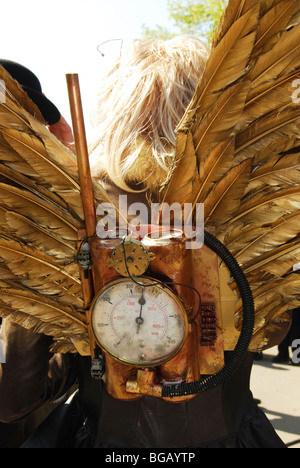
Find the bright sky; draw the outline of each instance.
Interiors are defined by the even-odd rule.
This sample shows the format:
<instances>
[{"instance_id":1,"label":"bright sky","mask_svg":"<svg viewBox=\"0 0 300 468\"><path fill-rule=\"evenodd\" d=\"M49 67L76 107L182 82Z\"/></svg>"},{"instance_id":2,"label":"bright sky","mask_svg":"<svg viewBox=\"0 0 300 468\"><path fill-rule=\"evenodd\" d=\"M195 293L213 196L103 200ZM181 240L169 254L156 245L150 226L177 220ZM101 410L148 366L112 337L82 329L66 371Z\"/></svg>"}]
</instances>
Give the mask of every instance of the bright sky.
<instances>
[{"instance_id":1,"label":"bright sky","mask_svg":"<svg viewBox=\"0 0 300 468\"><path fill-rule=\"evenodd\" d=\"M173 26L168 17L167 0L52 0L45 2L38 0L12 0L1 5L1 26L0 31L1 57L19 62L31 69L38 77L42 85L43 91L59 108L66 119L70 122L69 107L65 75L69 73L78 73L79 77L87 131L89 126L89 116L99 77L115 58L117 58L120 50L120 41L114 41L104 45L101 49L106 56L102 57L96 47L107 40L123 38L125 48L129 41L140 36L142 23L154 28L157 24L167 27Z\"/></svg>"}]
</instances>

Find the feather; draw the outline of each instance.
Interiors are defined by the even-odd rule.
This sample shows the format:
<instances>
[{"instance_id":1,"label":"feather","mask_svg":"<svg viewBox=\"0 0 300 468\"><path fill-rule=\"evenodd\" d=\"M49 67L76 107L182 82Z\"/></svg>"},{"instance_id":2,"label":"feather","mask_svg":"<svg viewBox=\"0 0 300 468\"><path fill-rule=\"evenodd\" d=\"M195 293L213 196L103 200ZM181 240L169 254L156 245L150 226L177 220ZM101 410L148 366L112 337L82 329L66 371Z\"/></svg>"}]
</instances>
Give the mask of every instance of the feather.
<instances>
[{"instance_id":1,"label":"feather","mask_svg":"<svg viewBox=\"0 0 300 468\"><path fill-rule=\"evenodd\" d=\"M285 276L299 259L300 241L298 229L300 213L299 167L300 141L300 107L291 102L292 86L300 71L300 3L295 0L230 0L214 36L210 56L192 99L176 130L177 140L174 162L160 193L160 202L177 203L204 203L206 227L214 226L214 232L235 255L247 277L255 295L256 313L255 331L250 349L266 344L270 336L280 330L280 320L285 320L287 307L299 303L298 277ZM84 355L89 353L86 323L81 324L82 295L79 273L74 258L78 230L82 228L83 217L75 156L59 143L43 124L43 120L19 85L0 68L0 78L5 79L7 89L6 101L0 104L0 177L0 212L2 216L0 239L0 284L4 297L0 304L1 315L13 315L18 322L54 337L52 350L77 351ZM101 185L93 182L95 202L112 201ZM238 329L241 324L241 304L237 303ZM236 290L235 282L230 282L232 289Z\"/></svg>"},{"instance_id":2,"label":"feather","mask_svg":"<svg viewBox=\"0 0 300 468\"><path fill-rule=\"evenodd\" d=\"M79 276L79 272L76 264L66 264L59 262L35 248L28 247L23 243L1 234L0 237L0 256L10 270L20 281L20 283L33 289L43 291L47 294L59 294L63 292L67 295L75 295L81 298L81 284Z\"/></svg>"},{"instance_id":3,"label":"feather","mask_svg":"<svg viewBox=\"0 0 300 468\"><path fill-rule=\"evenodd\" d=\"M291 213L296 209L300 209L300 189L297 185L283 190L279 190L274 193L268 194L260 193L247 201L243 202L234 214L232 218L228 223L227 228L237 221L244 223L244 224L255 223L260 219L264 220L264 223L273 222L278 219L282 215Z\"/></svg>"},{"instance_id":4,"label":"feather","mask_svg":"<svg viewBox=\"0 0 300 468\"><path fill-rule=\"evenodd\" d=\"M298 73L296 72L275 81L271 84L268 82L267 86L263 86L258 89L250 90L248 94L242 116L239 122L239 130L244 129L257 119L266 115L270 121L272 118L272 113L277 113L282 112L285 108L290 107L292 103L291 97L293 92L293 83Z\"/></svg>"},{"instance_id":5,"label":"feather","mask_svg":"<svg viewBox=\"0 0 300 468\"><path fill-rule=\"evenodd\" d=\"M204 73L197 87L193 98L177 129L176 165L172 167L164 188L164 196L173 202L193 198L193 209L198 201L204 203L204 218L206 227L214 226L214 232L234 254L255 290L266 283L268 287L262 302L257 301L256 327L251 349L267 343L270 335L279 331L278 322L287 309L288 303L299 304L290 294L285 295L284 288L278 289L279 277L289 271L299 254L298 224L300 219L299 174L298 162L300 131L300 108L292 102L293 82L299 75L300 3L294 0L268 0L261 2L254 0L230 0L213 39L212 48ZM230 287L237 289L233 282Z\"/></svg>"},{"instance_id":6,"label":"feather","mask_svg":"<svg viewBox=\"0 0 300 468\"><path fill-rule=\"evenodd\" d=\"M300 61L299 51L300 31L300 25L296 25L295 27L282 33L280 40L275 43L274 47L269 51L259 57L249 76L252 83L252 88L277 78L283 73L294 71L299 67Z\"/></svg>"},{"instance_id":7,"label":"feather","mask_svg":"<svg viewBox=\"0 0 300 468\"><path fill-rule=\"evenodd\" d=\"M247 276L247 274L259 271L269 273L278 278L288 273L288 271L292 268L294 264L298 262L300 253L300 245L298 237L297 239L273 249L271 251L261 255L257 258L251 260L243 265L242 266L243 270Z\"/></svg>"},{"instance_id":8,"label":"feather","mask_svg":"<svg viewBox=\"0 0 300 468\"><path fill-rule=\"evenodd\" d=\"M74 154L68 149L53 135L41 123L30 117L29 120L32 131L40 138L43 143L51 164L57 164L60 170L74 181L79 184L78 173L78 166ZM108 193L97 180L92 180L93 192L96 205L105 201L111 204L115 207L117 212L119 212L117 205L113 201L111 197L109 197ZM73 190L71 185L69 185L68 192L63 192L62 196L71 207L74 196L72 192ZM76 201L78 208L79 206L79 201ZM47 181L50 181L47 176Z\"/></svg>"},{"instance_id":9,"label":"feather","mask_svg":"<svg viewBox=\"0 0 300 468\"><path fill-rule=\"evenodd\" d=\"M3 280L11 280L16 282L17 281L17 277L12 273L3 261L4 260L0 259L0 282Z\"/></svg>"},{"instance_id":10,"label":"feather","mask_svg":"<svg viewBox=\"0 0 300 468\"><path fill-rule=\"evenodd\" d=\"M51 225L51 228L56 234L64 239L73 241L77 241L77 232L82 225L76 220L65 210L57 208L54 204L44 200L29 192L6 184L0 183L0 203L2 207L9 209L24 215L33 220L42 226L47 228Z\"/></svg>"},{"instance_id":11,"label":"feather","mask_svg":"<svg viewBox=\"0 0 300 468\"><path fill-rule=\"evenodd\" d=\"M77 215L83 219L83 212L80 194L80 187L78 182L69 175L71 164L74 161L70 158L65 161L63 166L61 161L59 161L61 165L54 158L50 158L42 142L36 136L23 132L12 129L1 129L1 134L14 151L21 155L26 155L26 161L39 177L39 184L49 186L49 178L53 179L51 190L55 192L60 197L67 202L70 207ZM67 173L63 167L69 168Z\"/></svg>"},{"instance_id":12,"label":"feather","mask_svg":"<svg viewBox=\"0 0 300 468\"><path fill-rule=\"evenodd\" d=\"M26 130L28 127L28 122L24 116L20 112L19 107L16 103L12 101L7 97L6 93L1 92L1 80L0 82L0 125L4 124L8 127Z\"/></svg>"},{"instance_id":13,"label":"feather","mask_svg":"<svg viewBox=\"0 0 300 468\"><path fill-rule=\"evenodd\" d=\"M257 36L254 48L254 53L257 52L261 53L266 52L274 46L279 40L283 32L289 27L299 14L299 4L297 0L288 0L283 2L281 1L273 2L275 5L263 14L260 19L257 31Z\"/></svg>"},{"instance_id":14,"label":"feather","mask_svg":"<svg viewBox=\"0 0 300 468\"><path fill-rule=\"evenodd\" d=\"M39 176L49 185L49 178L53 180L53 189L59 192L65 190L73 190L78 192L81 189L77 180L78 176L77 171L72 175L77 177L72 179L70 168L70 162L73 162L73 166L76 167L74 162L71 158L64 162L64 166L69 168L67 173L63 168L61 159L57 161L50 157L41 140L34 135L8 128L9 129L2 129L1 133L7 142L19 155L26 154L26 160Z\"/></svg>"},{"instance_id":15,"label":"feather","mask_svg":"<svg viewBox=\"0 0 300 468\"><path fill-rule=\"evenodd\" d=\"M75 262L76 242L68 242L62 239L58 238L52 230L46 229L39 225L35 222L17 213L8 211L5 215L6 222L11 229L15 236L25 241L27 245L38 248L41 251L49 255L65 262Z\"/></svg>"},{"instance_id":16,"label":"feather","mask_svg":"<svg viewBox=\"0 0 300 468\"><path fill-rule=\"evenodd\" d=\"M1 288L1 300L16 310L22 311L22 310L30 308L30 314L37 318L42 318L42 321L53 323L60 327L64 327L72 325L75 323L80 327L87 329L85 314L80 314L71 308L69 307L61 307L63 306L40 295L24 290L25 291Z\"/></svg>"},{"instance_id":17,"label":"feather","mask_svg":"<svg viewBox=\"0 0 300 468\"><path fill-rule=\"evenodd\" d=\"M55 193L42 186L34 181L35 177L31 174L30 177L24 174L24 167L18 167L18 169L21 169L21 174L16 168L15 164L10 165L5 165L0 163L0 173L3 177L3 183L15 186L26 190L36 195L42 199L47 202L51 201L52 203L60 209L71 211L69 207L66 202ZM81 219L72 211L72 215L78 222ZM1 149L0 151L0 159L1 157Z\"/></svg>"},{"instance_id":18,"label":"feather","mask_svg":"<svg viewBox=\"0 0 300 468\"><path fill-rule=\"evenodd\" d=\"M196 192L194 189L193 206L193 210L196 203L203 203L210 192L218 181L220 181L232 166L234 153L234 140L231 137L215 147L210 153L199 170L201 177L198 183L199 188Z\"/></svg>"},{"instance_id":19,"label":"feather","mask_svg":"<svg viewBox=\"0 0 300 468\"><path fill-rule=\"evenodd\" d=\"M170 205L174 202L186 203L190 203L194 198L194 194L197 190L199 186L199 179L197 159L191 134L181 133L178 137L176 143L177 146L176 151L176 158L177 158L171 171L172 176L170 182L167 180L160 191L160 203L167 203Z\"/></svg>"},{"instance_id":20,"label":"feather","mask_svg":"<svg viewBox=\"0 0 300 468\"><path fill-rule=\"evenodd\" d=\"M243 161L241 164L230 169L226 175L219 181L215 184L213 188L206 198L204 205L204 217L207 226L212 225L218 225L224 222L229 218L239 205L240 201L245 189L245 185L248 180L251 167L251 161Z\"/></svg>"},{"instance_id":21,"label":"feather","mask_svg":"<svg viewBox=\"0 0 300 468\"><path fill-rule=\"evenodd\" d=\"M208 114L197 130L192 140L189 133L179 133L177 137L177 143L176 158L180 161L176 168L172 167L170 178L166 185L164 200L179 200L192 202L194 206L198 201L202 185L199 181L199 177L195 171L200 169L200 176L202 179L202 167L208 157L210 162L214 156L226 146L228 139L232 133L232 129L238 121L241 114L247 93L245 85L243 85L244 92L240 92L236 98L237 91L241 89L241 85L236 85L223 94L215 107ZM215 169L217 171L223 163L219 158L219 163ZM208 184L213 176L212 170L209 179L204 179ZM208 162L204 169L204 174L208 171ZM193 141L198 143L196 149L193 142ZM221 145L214 151L213 150L219 144ZM195 159L195 150L196 151L197 161ZM184 193L184 198L182 198L182 190ZM184 153L184 159L181 157ZM209 157L212 152L213 156ZM181 190L179 193L179 186Z\"/></svg>"},{"instance_id":22,"label":"feather","mask_svg":"<svg viewBox=\"0 0 300 468\"><path fill-rule=\"evenodd\" d=\"M178 140L182 138L181 133L185 134L192 132L194 144L200 168L214 147L228 139L231 135L241 115L245 102L248 90L248 84L238 82L245 74L251 51L254 43L255 35L253 31L257 18L258 9L256 5L253 9L234 22L222 41L213 48L205 69L204 74L197 87L193 98L176 130ZM172 168L168 180L168 186L164 187L165 198L167 192L172 192L178 181L183 176L184 170L182 160L180 165ZM195 187L189 186L186 191L196 194L193 200L194 206L197 202L197 194L200 188L195 191ZM184 187L187 187L186 183L189 179L191 185L195 182L195 176L184 177ZM182 159L180 155L176 153L176 160ZM167 196L173 200L172 193ZM178 145L177 150L183 147ZM173 176L176 181L172 183ZM235 60L238 55L239 61Z\"/></svg>"},{"instance_id":23,"label":"feather","mask_svg":"<svg viewBox=\"0 0 300 468\"><path fill-rule=\"evenodd\" d=\"M280 317L282 313L293 308L294 299L298 297L300 292L299 282L299 278L297 274L293 274L286 278L280 278L274 281L271 287L268 283L260 285L259 287L252 290L255 306L255 333L259 332L262 325L266 325L266 322L270 322ZM242 322L242 304L240 299L236 304L237 328L240 329ZM266 309L268 312L266 315Z\"/></svg>"},{"instance_id":24,"label":"feather","mask_svg":"<svg viewBox=\"0 0 300 468\"><path fill-rule=\"evenodd\" d=\"M275 186L286 187L300 184L300 153L293 154L276 155L271 157L262 165L254 170L251 176L247 189L250 192L263 186Z\"/></svg>"},{"instance_id":25,"label":"feather","mask_svg":"<svg viewBox=\"0 0 300 468\"><path fill-rule=\"evenodd\" d=\"M238 84L231 87L223 93L217 103L201 122L193 136L196 152L201 164L213 148L218 144L223 142L232 136L234 128L242 114L248 90L247 82L242 84Z\"/></svg>"},{"instance_id":26,"label":"feather","mask_svg":"<svg viewBox=\"0 0 300 468\"><path fill-rule=\"evenodd\" d=\"M236 138L235 161L239 162L244 159L249 158L253 158L258 153L265 150L269 144L273 144L276 139L280 141L283 138L299 138L300 128L299 124L300 120L300 112L299 108L290 108L278 113L274 113L271 117L265 116L256 120L246 129L237 135Z\"/></svg>"},{"instance_id":27,"label":"feather","mask_svg":"<svg viewBox=\"0 0 300 468\"><path fill-rule=\"evenodd\" d=\"M0 315L4 317L10 316L12 320L19 324L28 328L32 328L36 333L42 333L53 336L56 343L57 353L60 348L58 343L62 340L64 347L68 339L73 346L68 346L68 351L79 352L83 355L89 355L88 335L85 314L77 312L72 308L55 302L29 290L24 290L1 287L1 301L6 305L6 309L0 306Z\"/></svg>"},{"instance_id":28,"label":"feather","mask_svg":"<svg viewBox=\"0 0 300 468\"><path fill-rule=\"evenodd\" d=\"M0 102L0 135L5 132L5 137L9 140L13 147L19 150L18 167L12 167L25 175L33 176L38 184L42 186L46 184L47 188L54 192L60 190L60 195L68 205L70 210L74 210L77 216L83 219L83 214L78 177L78 169L75 155L58 140L43 124L43 118L38 119L39 111L15 80L0 67L6 87L5 102ZM97 183L93 181L93 187L95 198L95 203L100 203L105 200L112 203L106 191ZM0 144L0 155L4 156L5 161L7 147L3 150L3 144ZM18 152L9 145L11 157L16 156ZM49 184L49 178L51 174L55 175ZM13 97L16 92L17 98Z\"/></svg>"},{"instance_id":29,"label":"feather","mask_svg":"<svg viewBox=\"0 0 300 468\"><path fill-rule=\"evenodd\" d=\"M269 226L265 226L259 229L257 226L247 229L246 232L240 231L240 237L236 240L239 248L235 248L234 244L230 244L231 251L233 251L237 261L244 265L249 261L285 243L290 241L300 233L300 210L290 215L284 216Z\"/></svg>"},{"instance_id":30,"label":"feather","mask_svg":"<svg viewBox=\"0 0 300 468\"><path fill-rule=\"evenodd\" d=\"M233 0L228 2L228 4L221 18L218 26L214 34L212 42L213 47L216 47L217 45L224 37L236 21L251 9L257 5L257 0Z\"/></svg>"},{"instance_id":31,"label":"feather","mask_svg":"<svg viewBox=\"0 0 300 468\"><path fill-rule=\"evenodd\" d=\"M193 98L183 118L179 124L177 130L184 131L193 124L196 129L204 116L216 104L220 97L229 86L234 84L245 75L255 38L254 28L257 20L257 5L253 10L249 11L235 22L223 39L212 51L206 65L203 76L200 81L197 87ZM239 56L239 60L235 59Z\"/></svg>"},{"instance_id":32,"label":"feather","mask_svg":"<svg viewBox=\"0 0 300 468\"><path fill-rule=\"evenodd\" d=\"M78 237L78 232L84 228L84 219L77 163L75 155L57 140L44 124L44 120L39 111L19 85L5 70L0 67L0 97L6 98L0 101L0 210L1 217L0 246L0 284L1 290L0 313L1 317L8 317L25 327L53 337L53 344L51 348L52 352L78 352L83 355L90 355L90 348L84 308L83 292L80 273L76 260ZM102 186L93 181L95 203L100 203L104 200L114 204Z\"/></svg>"},{"instance_id":33,"label":"feather","mask_svg":"<svg viewBox=\"0 0 300 468\"><path fill-rule=\"evenodd\" d=\"M18 173L23 174L31 178L38 178L38 174L31 168L29 164L27 164L23 158L8 145L6 141L2 136L0 130L0 156L2 165L7 166Z\"/></svg>"},{"instance_id":34,"label":"feather","mask_svg":"<svg viewBox=\"0 0 300 468\"><path fill-rule=\"evenodd\" d=\"M0 92L2 96L0 108L0 117L1 115L1 106L6 107L6 103L10 103L10 108L14 111L16 119L20 121L24 119L22 115L24 110L33 115L35 119L40 121L44 123L44 119L39 109L29 97L17 81L13 79L7 71L1 66L0 67ZM5 88L1 84L5 82ZM1 123L1 116L0 121Z\"/></svg>"}]
</instances>

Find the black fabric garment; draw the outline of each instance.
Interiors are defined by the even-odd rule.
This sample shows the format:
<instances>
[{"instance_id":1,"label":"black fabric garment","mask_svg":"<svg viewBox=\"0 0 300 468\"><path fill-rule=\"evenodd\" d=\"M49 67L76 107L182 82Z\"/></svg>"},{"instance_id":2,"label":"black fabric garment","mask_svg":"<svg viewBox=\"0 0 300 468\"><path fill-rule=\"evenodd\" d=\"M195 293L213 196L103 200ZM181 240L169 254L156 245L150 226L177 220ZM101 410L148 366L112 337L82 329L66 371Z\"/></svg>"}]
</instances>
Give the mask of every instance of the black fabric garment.
<instances>
[{"instance_id":1,"label":"black fabric garment","mask_svg":"<svg viewBox=\"0 0 300 468\"><path fill-rule=\"evenodd\" d=\"M183 403L171 403L152 397L143 397L137 400L127 402L116 400L106 393L104 381L95 381L90 376L90 360L86 358L79 358L79 390L69 405L61 405L21 448L195 448L284 448L285 446L264 414L254 402L249 387L249 381L253 358L252 354L248 353L247 357L237 373L223 384L209 391L202 393Z\"/></svg>"},{"instance_id":2,"label":"black fabric garment","mask_svg":"<svg viewBox=\"0 0 300 468\"><path fill-rule=\"evenodd\" d=\"M283 341L278 345L278 350L280 355L284 357L289 357L289 350L290 346L292 348L292 352L294 351L293 344L294 340L299 340L300 338L300 308L296 308L291 311L292 312L291 323L290 329Z\"/></svg>"}]
</instances>

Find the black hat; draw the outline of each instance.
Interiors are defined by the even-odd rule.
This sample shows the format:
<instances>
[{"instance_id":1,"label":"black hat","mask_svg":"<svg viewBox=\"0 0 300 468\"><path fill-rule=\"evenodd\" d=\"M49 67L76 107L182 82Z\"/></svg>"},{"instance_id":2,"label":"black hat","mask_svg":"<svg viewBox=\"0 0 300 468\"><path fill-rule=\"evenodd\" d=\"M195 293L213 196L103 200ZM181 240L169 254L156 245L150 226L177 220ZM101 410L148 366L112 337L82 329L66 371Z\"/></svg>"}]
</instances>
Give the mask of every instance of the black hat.
<instances>
[{"instance_id":1,"label":"black hat","mask_svg":"<svg viewBox=\"0 0 300 468\"><path fill-rule=\"evenodd\" d=\"M47 124L51 125L59 121L61 114L57 108L50 100L46 98L42 92L42 88L40 83L36 75L27 68L22 65L10 60L0 59L0 64L21 86L27 93L31 99L37 106L42 114Z\"/></svg>"}]
</instances>

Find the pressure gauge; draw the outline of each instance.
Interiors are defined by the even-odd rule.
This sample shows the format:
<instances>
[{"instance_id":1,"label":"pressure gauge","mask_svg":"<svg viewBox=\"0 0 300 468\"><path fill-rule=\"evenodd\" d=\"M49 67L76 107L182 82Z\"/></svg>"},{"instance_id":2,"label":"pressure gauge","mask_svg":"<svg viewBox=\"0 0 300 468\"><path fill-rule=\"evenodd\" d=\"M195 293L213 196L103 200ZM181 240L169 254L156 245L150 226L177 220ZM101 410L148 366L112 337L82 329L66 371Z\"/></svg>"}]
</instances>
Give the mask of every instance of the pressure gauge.
<instances>
[{"instance_id":1,"label":"pressure gauge","mask_svg":"<svg viewBox=\"0 0 300 468\"><path fill-rule=\"evenodd\" d=\"M114 358L124 363L140 367L158 365L169 360L176 355L183 345L187 332L187 319L184 306L171 289L151 279L143 277L135 279L139 284L127 278L121 278L110 283L103 288L94 299L91 310L91 327L96 340L99 346Z\"/></svg>"}]
</instances>

